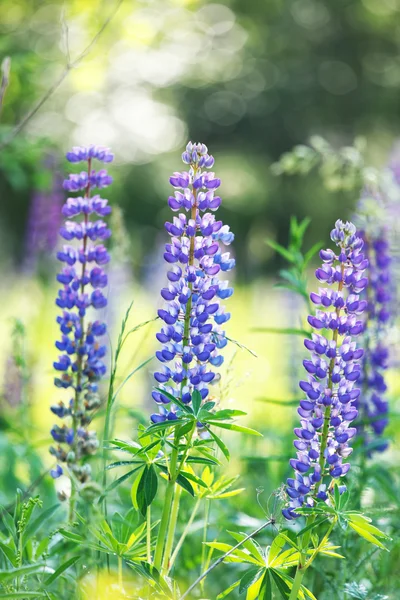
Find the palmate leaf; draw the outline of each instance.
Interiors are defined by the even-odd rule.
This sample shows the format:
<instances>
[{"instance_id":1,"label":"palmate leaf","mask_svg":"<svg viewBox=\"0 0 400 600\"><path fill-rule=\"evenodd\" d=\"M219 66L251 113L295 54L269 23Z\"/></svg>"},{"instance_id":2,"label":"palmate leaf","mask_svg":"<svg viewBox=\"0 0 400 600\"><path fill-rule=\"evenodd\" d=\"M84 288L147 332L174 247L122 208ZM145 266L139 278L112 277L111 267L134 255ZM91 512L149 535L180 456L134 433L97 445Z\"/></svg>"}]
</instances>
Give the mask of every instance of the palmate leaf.
<instances>
[{"instance_id":1,"label":"palmate leaf","mask_svg":"<svg viewBox=\"0 0 400 600\"><path fill-rule=\"evenodd\" d=\"M253 557L250 553L238 549L224 559L225 562L234 562L254 564L260 568L264 566L264 563ZM225 543L217 542L207 542L206 545L211 548L218 550L224 553L230 552L234 546Z\"/></svg>"},{"instance_id":2,"label":"palmate leaf","mask_svg":"<svg viewBox=\"0 0 400 600\"><path fill-rule=\"evenodd\" d=\"M392 539L375 527L369 524L368 521L362 519L362 518L354 520L350 518L348 521L350 527L359 535L369 542L379 547L380 548L389 552L388 548L378 539L379 537L388 540Z\"/></svg>"},{"instance_id":3,"label":"palmate leaf","mask_svg":"<svg viewBox=\"0 0 400 600\"><path fill-rule=\"evenodd\" d=\"M245 549L257 560L262 564L264 563L264 557L261 550L253 539L250 538L242 544ZM228 530L228 532L237 542L241 542L247 537L247 534L234 532Z\"/></svg>"}]
</instances>

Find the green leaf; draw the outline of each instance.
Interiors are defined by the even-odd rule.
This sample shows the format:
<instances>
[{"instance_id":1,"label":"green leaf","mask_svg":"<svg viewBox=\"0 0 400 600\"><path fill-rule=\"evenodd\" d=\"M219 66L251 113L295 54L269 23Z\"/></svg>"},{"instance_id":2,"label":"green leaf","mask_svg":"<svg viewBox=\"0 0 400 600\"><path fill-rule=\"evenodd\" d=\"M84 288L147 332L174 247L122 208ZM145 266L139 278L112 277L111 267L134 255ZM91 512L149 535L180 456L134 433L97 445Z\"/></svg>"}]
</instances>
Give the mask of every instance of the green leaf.
<instances>
[{"instance_id":1,"label":"green leaf","mask_svg":"<svg viewBox=\"0 0 400 600\"><path fill-rule=\"evenodd\" d=\"M190 494L194 497L195 495L193 488L188 479L181 474L180 474L177 479L176 483L178 484Z\"/></svg>"},{"instance_id":2,"label":"green leaf","mask_svg":"<svg viewBox=\"0 0 400 600\"><path fill-rule=\"evenodd\" d=\"M220 437L215 434L211 429L207 427L207 430L218 446L228 462L230 459L230 454L228 449L224 442L222 441Z\"/></svg>"},{"instance_id":3,"label":"green leaf","mask_svg":"<svg viewBox=\"0 0 400 600\"><path fill-rule=\"evenodd\" d=\"M216 600L222 600L228 596L231 592L239 586L240 582L240 580L239 580L235 582L230 586L222 592L217 596Z\"/></svg>"},{"instance_id":4,"label":"green leaf","mask_svg":"<svg viewBox=\"0 0 400 600\"><path fill-rule=\"evenodd\" d=\"M271 568L270 572L277 588L280 593L282 598L285 600L289 597L290 593L290 589L288 585L285 580L281 578L279 571L272 569Z\"/></svg>"},{"instance_id":5,"label":"green leaf","mask_svg":"<svg viewBox=\"0 0 400 600\"><path fill-rule=\"evenodd\" d=\"M284 546L286 542L285 538L281 535L279 534L273 540L269 549L268 556L268 564L271 564L274 560L279 554Z\"/></svg>"},{"instance_id":6,"label":"green leaf","mask_svg":"<svg viewBox=\"0 0 400 600\"><path fill-rule=\"evenodd\" d=\"M14 538L16 534L16 532L14 520L5 508L0 506L0 509L2 512L1 516L4 524L10 535Z\"/></svg>"},{"instance_id":7,"label":"green leaf","mask_svg":"<svg viewBox=\"0 0 400 600\"><path fill-rule=\"evenodd\" d=\"M327 517L323 517L319 519L317 519L312 523L302 529L297 535L298 538L305 534L306 532L314 529L323 523L329 518Z\"/></svg>"},{"instance_id":8,"label":"green leaf","mask_svg":"<svg viewBox=\"0 0 400 600\"><path fill-rule=\"evenodd\" d=\"M235 424L234 423L216 422L210 420L207 424L212 425L225 429L234 431L262 437L262 434L257 431L253 429Z\"/></svg>"},{"instance_id":9,"label":"green leaf","mask_svg":"<svg viewBox=\"0 0 400 600\"><path fill-rule=\"evenodd\" d=\"M107 464L106 470L110 470L117 467L130 465L135 464L143 464L143 462L142 461L126 460L127 461L122 460L121 461L117 461L108 465Z\"/></svg>"},{"instance_id":10,"label":"green leaf","mask_svg":"<svg viewBox=\"0 0 400 600\"><path fill-rule=\"evenodd\" d=\"M239 591L239 595L245 591L260 578L264 571L265 570L255 567L248 570L240 580Z\"/></svg>"},{"instance_id":11,"label":"green leaf","mask_svg":"<svg viewBox=\"0 0 400 600\"><path fill-rule=\"evenodd\" d=\"M184 489L188 492L194 497L195 495L193 488L188 479L181 474L179 474L177 478L176 483L178 484ZM156 463L155 467L156 466L162 471L168 475L168 469L163 465Z\"/></svg>"},{"instance_id":12,"label":"green leaf","mask_svg":"<svg viewBox=\"0 0 400 600\"><path fill-rule=\"evenodd\" d=\"M245 416L247 413L243 411L239 410L229 409L225 409L221 410L216 412L217 413L212 413L212 419L215 420L219 420L230 419L237 416Z\"/></svg>"},{"instance_id":13,"label":"green leaf","mask_svg":"<svg viewBox=\"0 0 400 600\"><path fill-rule=\"evenodd\" d=\"M156 388L156 390L163 394L166 397L173 403L180 407L183 411L189 414L193 414L193 411L191 407L185 404L179 399L174 396L168 392L161 388Z\"/></svg>"},{"instance_id":14,"label":"green leaf","mask_svg":"<svg viewBox=\"0 0 400 600\"><path fill-rule=\"evenodd\" d=\"M56 570L50 577L45 580L44 585L47 586L54 582L60 575L70 567L76 563L81 557L79 556L75 556L65 562L56 569Z\"/></svg>"},{"instance_id":15,"label":"green leaf","mask_svg":"<svg viewBox=\"0 0 400 600\"><path fill-rule=\"evenodd\" d=\"M284 247L277 243L272 240L266 240L267 245L268 245L277 252L290 263L294 263L296 259L296 257L288 250Z\"/></svg>"},{"instance_id":16,"label":"green leaf","mask_svg":"<svg viewBox=\"0 0 400 600\"><path fill-rule=\"evenodd\" d=\"M32 575L42 574L48 568L45 563L37 563L32 565L27 565L13 569L5 570L0 572L0 582L3 583L18 577L28 577Z\"/></svg>"},{"instance_id":17,"label":"green leaf","mask_svg":"<svg viewBox=\"0 0 400 600\"><path fill-rule=\"evenodd\" d=\"M138 471L139 469L143 468L143 465L140 466L135 468L112 482L106 489L99 498L98 503L101 503L107 494L125 481L134 473Z\"/></svg>"},{"instance_id":18,"label":"green leaf","mask_svg":"<svg viewBox=\"0 0 400 600\"><path fill-rule=\"evenodd\" d=\"M257 559L260 563L265 564L265 560L259 549L257 545L253 539L249 538L248 540L241 545L250 552L253 557ZM242 542L247 536L246 534L242 533L233 532L228 529L228 533L238 542Z\"/></svg>"},{"instance_id":19,"label":"green leaf","mask_svg":"<svg viewBox=\"0 0 400 600\"><path fill-rule=\"evenodd\" d=\"M314 256L323 246L322 242L317 242L305 253L304 258L304 265L307 266L307 265Z\"/></svg>"},{"instance_id":20,"label":"green leaf","mask_svg":"<svg viewBox=\"0 0 400 600\"><path fill-rule=\"evenodd\" d=\"M10 547L1 541L0 542L0 549L15 568L17 565L17 559L16 552Z\"/></svg>"},{"instance_id":21,"label":"green leaf","mask_svg":"<svg viewBox=\"0 0 400 600\"><path fill-rule=\"evenodd\" d=\"M182 470L181 473L182 475L191 481L195 482L196 483L200 486L204 488L208 488L207 484L199 477L192 473Z\"/></svg>"},{"instance_id":22,"label":"green leaf","mask_svg":"<svg viewBox=\"0 0 400 600\"><path fill-rule=\"evenodd\" d=\"M195 420L191 420L189 421L184 423L177 431L177 436L180 438L192 431L192 430L195 426Z\"/></svg>"},{"instance_id":23,"label":"green leaf","mask_svg":"<svg viewBox=\"0 0 400 600\"><path fill-rule=\"evenodd\" d=\"M211 465L215 465L220 464L218 460L205 457L199 457L195 456L193 457L188 457L186 461L188 463L200 464ZM210 430L210 434L213 435L211 431Z\"/></svg>"},{"instance_id":24,"label":"green leaf","mask_svg":"<svg viewBox=\"0 0 400 600\"><path fill-rule=\"evenodd\" d=\"M384 550L389 551L380 541L379 539L378 539L367 530L364 528L355 524L354 522L349 521L349 526L357 533L366 540Z\"/></svg>"},{"instance_id":25,"label":"green leaf","mask_svg":"<svg viewBox=\"0 0 400 600\"><path fill-rule=\"evenodd\" d=\"M147 511L148 506L150 506L154 499L156 495L158 486L158 481L154 466L152 465L147 465L142 474L138 485L136 497L138 506L143 516L145 516Z\"/></svg>"},{"instance_id":26,"label":"green leaf","mask_svg":"<svg viewBox=\"0 0 400 600\"><path fill-rule=\"evenodd\" d=\"M171 421L167 420L160 423L156 423L149 426L143 433L139 435L139 440L150 435L161 432L166 431L167 429L180 427L182 424L182 420L175 420Z\"/></svg>"},{"instance_id":27,"label":"green leaf","mask_svg":"<svg viewBox=\"0 0 400 600\"><path fill-rule=\"evenodd\" d=\"M46 597L46 594L42 592L23 591L21 592L11 592L4 594L0 594L0 599L6 599L13 600L31 598L37 599L38 598Z\"/></svg>"},{"instance_id":28,"label":"green leaf","mask_svg":"<svg viewBox=\"0 0 400 600\"><path fill-rule=\"evenodd\" d=\"M272 588L270 572L267 570L264 577L260 591L259 600L272 600Z\"/></svg>"},{"instance_id":29,"label":"green leaf","mask_svg":"<svg viewBox=\"0 0 400 600\"><path fill-rule=\"evenodd\" d=\"M200 392L196 389L195 389L192 394L192 406L194 414L197 416L201 405L202 399Z\"/></svg>"}]
</instances>

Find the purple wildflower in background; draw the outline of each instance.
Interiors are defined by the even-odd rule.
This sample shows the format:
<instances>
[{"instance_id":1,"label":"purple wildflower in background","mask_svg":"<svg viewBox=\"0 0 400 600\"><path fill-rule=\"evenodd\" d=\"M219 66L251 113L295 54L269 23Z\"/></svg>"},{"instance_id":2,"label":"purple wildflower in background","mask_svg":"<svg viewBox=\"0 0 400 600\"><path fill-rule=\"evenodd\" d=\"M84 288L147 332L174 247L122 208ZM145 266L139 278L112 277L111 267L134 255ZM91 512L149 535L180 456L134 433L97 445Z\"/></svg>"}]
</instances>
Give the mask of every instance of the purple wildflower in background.
<instances>
[{"instance_id":1,"label":"purple wildflower in background","mask_svg":"<svg viewBox=\"0 0 400 600\"><path fill-rule=\"evenodd\" d=\"M388 403L385 395L387 388L384 375L388 365L389 355L388 338L388 326L391 319L392 281L390 269L391 261L389 250L389 237L388 226L384 220L385 209L378 195L365 192L359 204L357 215L364 244L365 254L369 262L369 285L364 292L364 298L368 301L364 321L363 344L365 351L363 359L362 378L362 385L363 391L357 403L359 414L356 424L358 429L358 434L362 439L366 450L369 455L374 451L382 451L386 449L388 444L383 435L388 422Z\"/></svg>"},{"instance_id":2,"label":"purple wildflower in background","mask_svg":"<svg viewBox=\"0 0 400 600\"><path fill-rule=\"evenodd\" d=\"M295 510L303 505L313 506L315 499L326 501L335 480L346 474L351 464L343 462L353 452L349 444L357 430L350 424L357 416L356 402L361 392L355 385L361 374L360 360L364 352L352 339L363 331L363 323L359 317L366 308L367 302L359 298L369 282L363 273L369 264L362 253L363 240L357 236L355 225L338 220L331 234L331 238L339 248L338 254L331 250L321 250L320 255L324 265L316 270L316 277L322 284L333 286L320 288L318 293L310 293L310 299L319 308L314 315L308 316L308 322L315 331L310 339L305 340L305 346L311 353L311 357L303 362L309 379L300 382L300 387L306 396L300 403L298 411L301 418L300 426L294 430L297 437L294 443L298 456L289 461L295 472L294 477L287 480L288 506L282 511L285 518L290 520L297 517ZM340 486L341 493L346 486Z\"/></svg>"},{"instance_id":3,"label":"purple wildflower in background","mask_svg":"<svg viewBox=\"0 0 400 600\"><path fill-rule=\"evenodd\" d=\"M87 161L87 170L78 175L72 173L62 186L68 191L84 190L83 196L68 197L61 211L66 219L60 230L60 235L66 243L57 254L58 260L64 264L56 279L61 285L56 302L62 313L57 319L62 334L55 345L61 354L53 364L60 375L54 379L56 387L70 390L72 396L68 404L62 401L51 407L52 412L65 422L62 426L56 425L51 429L51 435L58 446L49 450L57 459L59 464L51 473L55 479L64 472L60 463L66 463L69 469L79 481L84 482L90 477L90 466L79 462L83 456L95 453L98 447L96 433L88 430L93 411L99 407L98 382L107 370L103 361L107 348L101 341L106 332L106 325L97 319L92 311L106 307L107 301L103 291L108 281L103 266L109 262L110 257L103 243L112 234L102 218L110 214L111 210L107 200L97 195L91 196L92 187L104 187L113 181L104 170L97 172L91 169L93 158L110 162L113 156L108 149L92 146L86 148L75 148L66 156L70 162Z\"/></svg>"},{"instance_id":4,"label":"purple wildflower in background","mask_svg":"<svg viewBox=\"0 0 400 600\"><path fill-rule=\"evenodd\" d=\"M228 226L217 220L213 213L221 205L221 198L215 193L221 182L212 172L205 170L213 167L214 161L205 145L189 143L181 158L189 168L187 172L177 172L169 179L176 192L168 200L170 208L179 214L164 226L171 238L165 247L164 258L170 267L167 276L169 281L168 286L161 290L161 295L167 305L157 312L165 324L156 337L163 347L155 354L163 366L154 374L158 387L189 405L194 390L198 390L203 400L208 396L210 385L216 377L214 370L224 362L220 350L228 343L221 326L231 318L219 301L230 297L234 290L217 276L222 272L229 272L236 263L223 248L231 243L234 237ZM155 390L152 394L161 411L151 416L153 422L177 419L175 406L165 408L170 401L161 391Z\"/></svg>"},{"instance_id":5,"label":"purple wildflower in background","mask_svg":"<svg viewBox=\"0 0 400 600\"><path fill-rule=\"evenodd\" d=\"M52 172L52 181L50 190L42 191L37 190L33 193L30 205L25 241L24 264L24 270L31 272L35 270L39 259L46 258L52 254L57 245L58 231L61 221L61 207L63 203L62 182L60 175L56 170L56 163L53 157L49 155L44 162L44 166L48 171Z\"/></svg>"}]
</instances>

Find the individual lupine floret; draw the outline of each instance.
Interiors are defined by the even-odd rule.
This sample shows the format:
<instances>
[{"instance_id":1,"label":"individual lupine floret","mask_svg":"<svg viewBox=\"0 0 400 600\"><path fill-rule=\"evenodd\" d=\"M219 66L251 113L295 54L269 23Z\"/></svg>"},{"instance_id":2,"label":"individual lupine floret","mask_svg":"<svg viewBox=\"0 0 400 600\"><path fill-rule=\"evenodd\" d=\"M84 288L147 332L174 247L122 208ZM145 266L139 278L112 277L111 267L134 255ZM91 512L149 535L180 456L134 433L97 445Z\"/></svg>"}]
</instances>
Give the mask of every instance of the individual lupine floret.
<instances>
[{"instance_id":1,"label":"individual lupine floret","mask_svg":"<svg viewBox=\"0 0 400 600\"><path fill-rule=\"evenodd\" d=\"M97 433L88 430L95 410L99 408L98 383L107 370L103 360L106 353L106 346L101 341L106 333L106 324L96 318L93 311L104 308L108 303L103 291L107 284L107 275L102 267L111 260L107 250L101 242L106 240L111 233L106 223L100 218L109 214L111 210L106 199L91 195L92 188L108 185L113 179L103 170L96 172L92 169L92 159L110 163L114 155L106 148L91 146L87 148L75 148L67 154L67 159L74 163L82 160L87 162L87 171L79 175L72 174L64 183L64 189L71 191L84 190L84 196L67 198L61 212L67 219L60 229L60 236L72 245L65 245L57 254L57 259L64 264L56 280L62 285L55 303L64 311L57 318L62 337L55 344L61 355L52 365L61 374L54 379L56 387L70 390L71 396L68 402L61 400L50 408L54 414L65 421L62 426L55 425L50 433L58 446L49 448L59 464L50 472L55 479L63 474L62 464L66 464L72 477L83 483L90 478L90 465L82 460L85 456L94 454L98 447Z\"/></svg>"},{"instance_id":2,"label":"individual lupine floret","mask_svg":"<svg viewBox=\"0 0 400 600\"><path fill-rule=\"evenodd\" d=\"M174 196L170 196L168 202L173 211L183 211L164 226L172 239L165 246L164 259L170 266L167 276L169 283L160 292L167 305L157 312L165 324L156 337L163 346L155 355L164 366L153 375L159 387L188 405L191 401L193 391L198 390L204 400L209 393L209 386L217 376L213 369L223 364L223 357L219 352L226 344L226 337L219 327L231 318L219 301L229 298L233 292L227 281L219 279L219 273L230 271L236 263L223 248L231 243L235 237L228 227L217 220L213 213L221 205L221 198L215 195L215 191L220 185L220 180L211 172L204 170L213 167L214 161L205 145L189 143L181 158L189 167L188 172L175 172L169 181L175 189ZM165 408L170 401L161 391L155 390L152 395L154 399L160 406L160 412L151 416L152 421L157 422L176 419L175 406Z\"/></svg>"},{"instance_id":3,"label":"individual lupine floret","mask_svg":"<svg viewBox=\"0 0 400 600\"><path fill-rule=\"evenodd\" d=\"M328 250L321 250L320 255L324 265L316 270L316 277L320 282L337 288L320 288L318 293L311 293L310 298L313 303L321 308L307 318L315 332L304 342L312 357L304 360L303 365L309 375L307 380L300 382L300 387L306 396L300 403L298 411L301 418L299 427L294 430L297 437L294 443L298 456L289 461L296 474L287 480L288 506L284 508L283 515L289 520L298 516L295 511L303 505L313 506L315 499L326 500L335 480L345 475L351 467L345 461L352 451L349 444L357 430L350 425L357 416L356 403L361 391L354 386L361 375L360 360L364 353L352 339L363 331L363 322L358 317L365 310L367 302L359 298L369 281L363 274L369 263L362 254L363 240L357 236L355 225L338 220L330 236L339 248L338 253ZM340 491L344 491L345 486L339 486Z\"/></svg>"}]
</instances>

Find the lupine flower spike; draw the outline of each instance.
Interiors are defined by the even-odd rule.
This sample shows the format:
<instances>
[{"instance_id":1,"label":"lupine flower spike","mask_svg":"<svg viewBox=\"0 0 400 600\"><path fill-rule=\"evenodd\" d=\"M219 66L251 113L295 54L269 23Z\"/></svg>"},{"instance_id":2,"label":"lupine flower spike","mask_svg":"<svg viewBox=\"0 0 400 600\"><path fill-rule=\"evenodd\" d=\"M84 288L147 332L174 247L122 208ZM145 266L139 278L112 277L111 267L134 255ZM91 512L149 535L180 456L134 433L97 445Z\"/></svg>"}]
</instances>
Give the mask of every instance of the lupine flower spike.
<instances>
[{"instance_id":1,"label":"lupine flower spike","mask_svg":"<svg viewBox=\"0 0 400 600\"><path fill-rule=\"evenodd\" d=\"M217 379L213 369L223 364L223 357L219 351L228 343L221 327L231 317L219 302L230 297L233 291L226 280L221 281L218 276L221 272L230 271L236 263L222 247L231 244L234 237L228 226L217 220L213 213L221 205L221 198L215 194L221 182L212 172L206 170L213 166L214 159L205 145L189 143L181 158L189 168L187 172L175 172L169 181L175 189L174 195L169 197L168 203L172 210L180 213L164 226L171 238L165 247L164 257L170 268L167 274L169 285L161 290L161 295L167 305L157 312L165 324L156 337L163 346L156 354L163 366L154 376L159 387L188 405L191 401L193 390L198 390L203 400L208 396L210 384ZM151 420L155 423L178 418L174 406L166 407L170 401L161 391L155 390L152 395L160 408L158 413L152 415Z\"/></svg>"},{"instance_id":2,"label":"lupine flower spike","mask_svg":"<svg viewBox=\"0 0 400 600\"><path fill-rule=\"evenodd\" d=\"M55 303L64 311L57 319L61 332L61 337L55 344L61 353L53 367L60 373L55 379L55 386L70 391L69 403L62 401L51 407L52 412L65 422L62 426L55 425L50 433L57 445L49 450L57 459L57 467L50 472L54 478L58 478L66 467L72 478L84 484L90 477L90 465L82 459L96 452L98 443L95 432L88 429L95 409L99 408L98 383L107 370L103 361L107 347L100 342L106 331L106 324L96 319L93 311L104 308L107 303L103 290L107 285L107 276L102 267L109 262L110 257L103 243L110 235L110 230L102 218L110 214L111 210L106 199L91 194L93 187L103 188L111 183L112 179L105 170L92 171L92 163L95 159L105 162L111 162L114 156L107 148L92 146L85 148L73 148L66 158L73 163L84 161L87 165L86 170L78 174L71 174L62 186L69 192L85 192L82 196L68 198L61 211L66 220L60 230L60 236L67 242L56 256L64 265L56 280L62 285Z\"/></svg>"},{"instance_id":3,"label":"lupine flower spike","mask_svg":"<svg viewBox=\"0 0 400 600\"><path fill-rule=\"evenodd\" d=\"M363 342L365 353L363 358L362 383L363 392L358 402L359 416L357 420L358 434L362 437L368 456L374 451L382 451L386 449L388 444L383 435L388 422L388 404L385 394L387 387L384 375L388 365L389 353L387 338L388 334L388 325L391 316L392 284L390 268L391 260L389 252L389 237L388 226L384 219L385 212L379 197L364 195L359 204L357 215L359 224L360 234L364 241L365 254L369 261L369 285L364 292L364 296L368 304L365 312Z\"/></svg>"},{"instance_id":4,"label":"lupine flower spike","mask_svg":"<svg viewBox=\"0 0 400 600\"><path fill-rule=\"evenodd\" d=\"M357 431L350 423L357 417L356 405L361 391L354 386L361 374L360 360L364 352L352 339L363 331L363 323L360 317L368 303L360 298L369 281L363 274L369 263L362 254L363 240L357 236L355 225L338 220L330 236L339 248L336 254L333 250L321 250L322 267L316 270L316 278L328 287L320 288L318 293L312 293L309 298L319 308L314 315L308 316L308 322L315 331L310 339L305 340L305 346L311 353L311 357L303 362L309 379L300 382L300 387L307 397L300 402L299 412L301 426L295 429L296 439L294 443L298 456L289 461L295 472L294 477L287 480L288 505L283 511L283 515L290 520L298 516L295 511L303 505L313 506L315 499L325 501L336 480L345 475L351 466L345 461L353 451L349 444ZM346 486L340 485L339 489L342 493Z\"/></svg>"}]
</instances>

